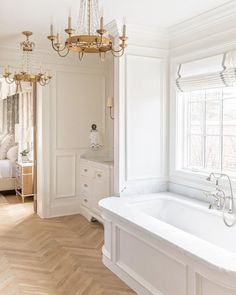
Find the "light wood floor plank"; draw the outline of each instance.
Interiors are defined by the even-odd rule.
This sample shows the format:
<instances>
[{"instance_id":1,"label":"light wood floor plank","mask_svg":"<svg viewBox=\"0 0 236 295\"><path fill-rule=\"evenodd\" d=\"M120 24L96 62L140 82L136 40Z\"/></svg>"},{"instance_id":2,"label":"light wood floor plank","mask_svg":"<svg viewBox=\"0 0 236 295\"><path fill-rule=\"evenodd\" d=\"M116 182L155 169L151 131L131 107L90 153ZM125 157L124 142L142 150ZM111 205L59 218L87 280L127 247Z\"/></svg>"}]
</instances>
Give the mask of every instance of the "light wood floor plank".
<instances>
[{"instance_id":1,"label":"light wood floor plank","mask_svg":"<svg viewBox=\"0 0 236 295\"><path fill-rule=\"evenodd\" d=\"M122 295L136 295L125 284L102 264L101 257L101 248L103 244L103 228L101 224L97 223L89 223L86 219L79 215L51 219L43 220L33 213L33 205L29 202L22 204L19 200L14 197L10 196L3 198L0 195L0 294L7 295Z\"/></svg>"}]
</instances>

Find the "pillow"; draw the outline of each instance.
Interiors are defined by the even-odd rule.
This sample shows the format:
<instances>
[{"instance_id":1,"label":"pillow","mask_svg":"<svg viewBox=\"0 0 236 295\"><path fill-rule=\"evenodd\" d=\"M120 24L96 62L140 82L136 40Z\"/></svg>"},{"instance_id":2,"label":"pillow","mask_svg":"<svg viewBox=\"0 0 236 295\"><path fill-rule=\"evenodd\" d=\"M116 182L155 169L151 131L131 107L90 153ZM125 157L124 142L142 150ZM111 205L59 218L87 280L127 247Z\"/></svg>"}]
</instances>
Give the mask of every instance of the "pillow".
<instances>
[{"instance_id":1,"label":"pillow","mask_svg":"<svg viewBox=\"0 0 236 295\"><path fill-rule=\"evenodd\" d=\"M12 162L16 162L18 157L18 147L17 145L12 147L8 150L7 155L7 159L11 160Z\"/></svg>"},{"instance_id":2,"label":"pillow","mask_svg":"<svg viewBox=\"0 0 236 295\"><path fill-rule=\"evenodd\" d=\"M7 135L3 140L0 146L0 160L2 160L6 159L7 153L10 148L14 145L14 135Z\"/></svg>"}]
</instances>

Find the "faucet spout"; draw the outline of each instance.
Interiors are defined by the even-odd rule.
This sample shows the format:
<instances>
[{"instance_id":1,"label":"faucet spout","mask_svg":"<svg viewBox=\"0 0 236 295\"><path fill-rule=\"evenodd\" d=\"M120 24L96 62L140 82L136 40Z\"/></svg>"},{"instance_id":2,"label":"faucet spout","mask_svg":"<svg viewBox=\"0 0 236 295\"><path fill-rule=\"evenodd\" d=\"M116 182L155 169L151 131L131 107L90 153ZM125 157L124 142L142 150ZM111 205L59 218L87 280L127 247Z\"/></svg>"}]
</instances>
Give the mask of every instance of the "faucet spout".
<instances>
[{"instance_id":1,"label":"faucet spout","mask_svg":"<svg viewBox=\"0 0 236 295\"><path fill-rule=\"evenodd\" d=\"M217 208L215 209L223 211L223 219L225 224L229 227L233 226L236 222L236 218L234 218L234 222L232 223L228 223L225 216L226 213L230 214L234 214L234 198L231 180L229 176L226 174L218 173L214 173L212 172L206 179L207 181L211 181L213 177L215 180L216 189L215 192L209 192L205 195L210 196L214 199L213 200L211 204L210 202L209 209ZM225 178L228 180L230 191L230 196L226 197L225 192L221 189L219 187L219 180L223 178ZM226 208L228 204L228 211Z\"/></svg>"}]
</instances>

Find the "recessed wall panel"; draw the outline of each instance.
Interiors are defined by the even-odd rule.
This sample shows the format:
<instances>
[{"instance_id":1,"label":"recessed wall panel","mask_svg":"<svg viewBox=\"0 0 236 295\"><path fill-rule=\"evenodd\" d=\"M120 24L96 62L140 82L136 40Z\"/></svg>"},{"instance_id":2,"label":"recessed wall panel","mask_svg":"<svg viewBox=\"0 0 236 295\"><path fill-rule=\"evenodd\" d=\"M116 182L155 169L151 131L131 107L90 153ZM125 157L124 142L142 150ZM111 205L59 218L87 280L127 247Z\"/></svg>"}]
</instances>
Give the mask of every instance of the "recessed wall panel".
<instances>
[{"instance_id":1,"label":"recessed wall panel","mask_svg":"<svg viewBox=\"0 0 236 295\"><path fill-rule=\"evenodd\" d=\"M160 176L161 162L160 156L161 152L161 101L163 89L162 88L162 64L160 58L152 58L140 56L127 55L126 72L127 81L126 84L126 181L132 180L158 178Z\"/></svg>"},{"instance_id":2,"label":"recessed wall panel","mask_svg":"<svg viewBox=\"0 0 236 295\"><path fill-rule=\"evenodd\" d=\"M74 156L68 155L58 155L56 158L56 178L55 182L56 188L56 199L76 197L76 157Z\"/></svg>"},{"instance_id":3,"label":"recessed wall panel","mask_svg":"<svg viewBox=\"0 0 236 295\"><path fill-rule=\"evenodd\" d=\"M89 144L89 134L92 123L97 124L99 130L103 132L104 126L105 98L105 81L104 76L92 74L70 73L63 72L58 73L56 95L56 143L58 149L76 149L87 148Z\"/></svg>"}]
</instances>

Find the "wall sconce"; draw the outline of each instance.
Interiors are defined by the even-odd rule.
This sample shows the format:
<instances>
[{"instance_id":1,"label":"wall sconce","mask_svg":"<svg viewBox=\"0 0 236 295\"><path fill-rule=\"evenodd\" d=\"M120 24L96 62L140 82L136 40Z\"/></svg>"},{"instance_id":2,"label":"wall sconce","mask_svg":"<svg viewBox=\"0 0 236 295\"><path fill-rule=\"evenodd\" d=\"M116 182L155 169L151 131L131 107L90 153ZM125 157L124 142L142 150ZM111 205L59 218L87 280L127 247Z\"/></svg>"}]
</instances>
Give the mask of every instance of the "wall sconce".
<instances>
[{"instance_id":1,"label":"wall sconce","mask_svg":"<svg viewBox=\"0 0 236 295\"><path fill-rule=\"evenodd\" d=\"M107 102L107 107L109 108L110 112L110 117L113 121L114 120L114 116L112 116L113 101L113 97L108 97Z\"/></svg>"}]
</instances>

